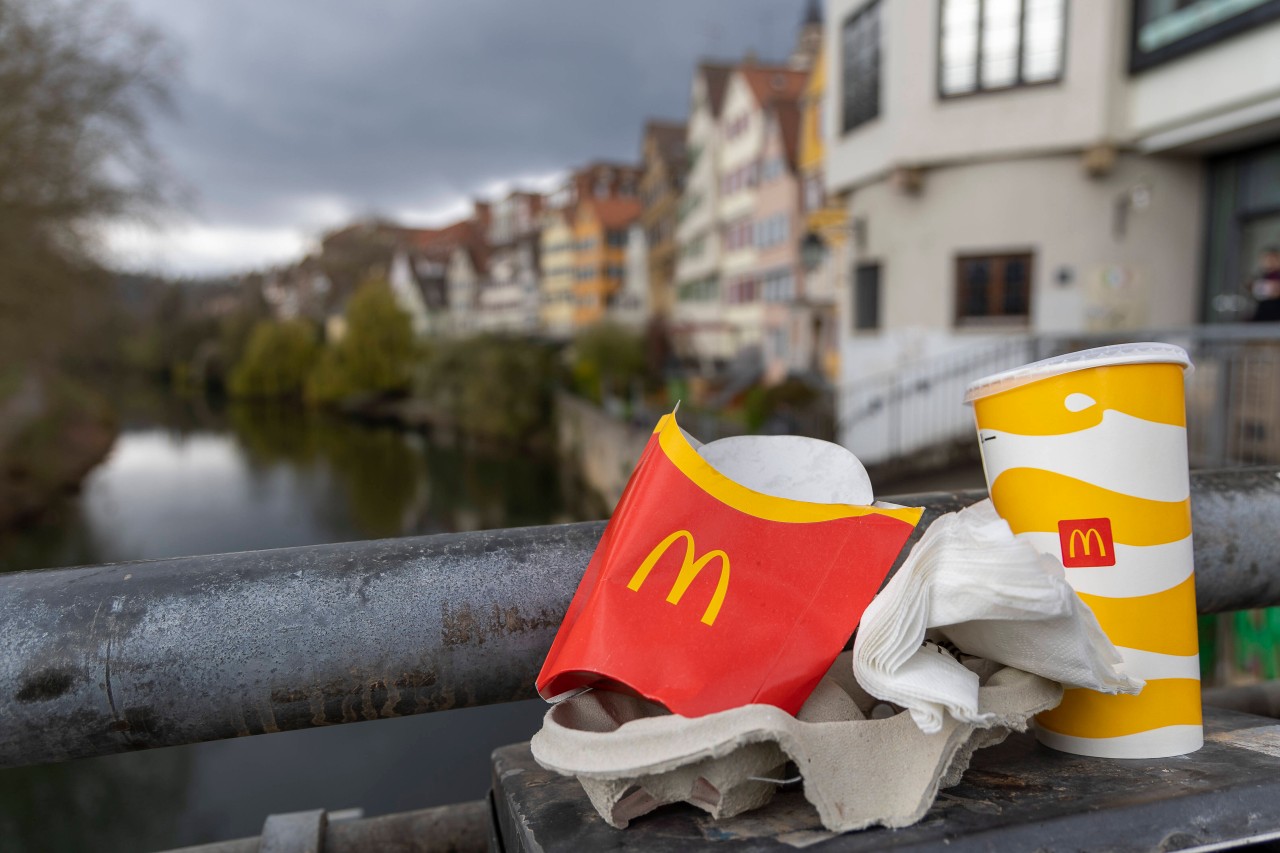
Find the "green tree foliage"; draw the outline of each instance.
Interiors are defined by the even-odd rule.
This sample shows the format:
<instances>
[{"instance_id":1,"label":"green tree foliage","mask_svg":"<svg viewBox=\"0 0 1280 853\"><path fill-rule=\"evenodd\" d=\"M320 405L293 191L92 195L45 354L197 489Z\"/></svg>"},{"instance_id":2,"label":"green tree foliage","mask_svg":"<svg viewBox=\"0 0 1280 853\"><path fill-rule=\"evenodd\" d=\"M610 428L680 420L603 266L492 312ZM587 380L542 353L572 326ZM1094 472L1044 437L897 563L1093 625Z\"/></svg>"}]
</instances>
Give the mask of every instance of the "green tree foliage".
<instances>
[{"instance_id":1,"label":"green tree foliage","mask_svg":"<svg viewBox=\"0 0 1280 853\"><path fill-rule=\"evenodd\" d=\"M403 393L409 389L417 352L410 316L400 308L387 282L379 278L363 283L350 300L345 314L346 330L342 338L326 347L307 384L307 399L320 403L334 403L359 395L382 395Z\"/></svg>"},{"instance_id":2,"label":"green tree foliage","mask_svg":"<svg viewBox=\"0 0 1280 853\"><path fill-rule=\"evenodd\" d=\"M145 134L145 118L152 107L168 104L164 81L172 73L155 34L136 24L119 4L38 0L0 0L0 361L47 362L84 337L108 296L108 279L92 252L95 230L103 221L146 211L160 199L163 172Z\"/></svg>"},{"instance_id":3,"label":"green tree foliage","mask_svg":"<svg viewBox=\"0 0 1280 853\"><path fill-rule=\"evenodd\" d=\"M636 381L646 380L648 360L645 341L641 335L614 324L603 323L584 330L574 341L571 367L574 389L579 394L598 403L606 396L628 398Z\"/></svg>"},{"instance_id":4,"label":"green tree foliage","mask_svg":"<svg viewBox=\"0 0 1280 853\"><path fill-rule=\"evenodd\" d=\"M436 343L426 361L417 383L417 393L435 411L450 418L463 433L524 446L540 437L550 425L556 375L555 351L545 345L527 340L487 335Z\"/></svg>"},{"instance_id":5,"label":"green tree foliage","mask_svg":"<svg viewBox=\"0 0 1280 853\"><path fill-rule=\"evenodd\" d=\"M307 379L315 366L318 352L315 332L306 321L295 320L286 322L262 321L254 328L242 358L231 373L229 389L234 396L248 398L300 397Z\"/></svg>"}]
</instances>

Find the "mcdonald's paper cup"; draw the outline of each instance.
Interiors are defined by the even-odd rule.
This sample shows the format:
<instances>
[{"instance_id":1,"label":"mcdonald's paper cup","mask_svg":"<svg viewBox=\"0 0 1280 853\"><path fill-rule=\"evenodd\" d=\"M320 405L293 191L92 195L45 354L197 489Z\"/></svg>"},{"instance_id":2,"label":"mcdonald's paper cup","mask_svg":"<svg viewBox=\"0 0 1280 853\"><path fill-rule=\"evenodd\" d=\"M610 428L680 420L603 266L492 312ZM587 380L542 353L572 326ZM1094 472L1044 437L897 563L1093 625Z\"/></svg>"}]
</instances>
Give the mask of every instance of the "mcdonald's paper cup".
<instances>
[{"instance_id":1,"label":"mcdonald's paper cup","mask_svg":"<svg viewBox=\"0 0 1280 853\"><path fill-rule=\"evenodd\" d=\"M551 700L589 686L631 692L691 718L753 703L772 704L794 715L841 651L921 515L922 509L872 503L861 463L847 450L825 442L792 436L736 438L701 446L678 426L674 412L660 420L618 504L572 600L536 683L541 695Z\"/></svg>"},{"instance_id":2,"label":"mcdonald's paper cup","mask_svg":"<svg viewBox=\"0 0 1280 853\"><path fill-rule=\"evenodd\" d=\"M986 477L994 505L1013 530L1040 550L1061 560L1069 583L1089 606L1123 657L1125 671L1148 682L1138 696L1111 696L1083 689L1068 689L1060 706L1037 717L1037 737L1046 745L1066 752L1110 758L1155 758L1189 753L1203 744L1184 400L1184 373L1192 364L1182 348L1160 343L1137 343L1087 350L1042 361L976 381L967 388L965 401L973 404Z\"/></svg>"}]
</instances>

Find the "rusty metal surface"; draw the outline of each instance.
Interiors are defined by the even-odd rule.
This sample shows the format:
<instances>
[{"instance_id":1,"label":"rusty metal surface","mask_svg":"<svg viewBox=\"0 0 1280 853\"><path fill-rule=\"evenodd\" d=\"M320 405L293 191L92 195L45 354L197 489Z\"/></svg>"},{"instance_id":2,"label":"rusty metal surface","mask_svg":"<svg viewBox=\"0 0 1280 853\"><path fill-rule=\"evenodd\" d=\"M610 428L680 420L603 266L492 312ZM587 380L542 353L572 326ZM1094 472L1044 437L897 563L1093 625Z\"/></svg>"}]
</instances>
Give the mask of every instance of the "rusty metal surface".
<instances>
[{"instance_id":1,"label":"rusty metal surface","mask_svg":"<svg viewBox=\"0 0 1280 853\"><path fill-rule=\"evenodd\" d=\"M487 800L470 802L369 818L328 822L316 849L320 853L482 853L489 849L491 806ZM272 822L295 815L272 815L267 819L262 837L221 842L173 850L168 853L256 853L270 849Z\"/></svg>"},{"instance_id":2,"label":"rusty metal surface","mask_svg":"<svg viewBox=\"0 0 1280 853\"><path fill-rule=\"evenodd\" d=\"M374 541L0 575L0 766L12 766L533 698L533 681L604 524L592 523ZM1280 512L1280 468L1194 474L1192 479L1198 592L1202 613L1280 604L1280 560L1273 545ZM984 497L982 492L953 492L894 499L929 507L916 538L933 518Z\"/></svg>"},{"instance_id":3,"label":"rusty metal surface","mask_svg":"<svg viewBox=\"0 0 1280 853\"><path fill-rule=\"evenodd\" d=\"M1212 708L1206 709L1206 745L1194 754L1167 759L1108 761L1059 753L1037 744L1030 734L1013 735L1001 745L977 751L960 784L943 792L918 824L895 830L875 828L838 836L826 831L796 785L779 793L767 807L719 822L690 805L667 806L634 821L625 831L611 828L597 815L577 781L543 769L534 762L525 743L494 752L493 793L503 845L507 853L520 851L707 850L727 853L806 850L815 853L863 853L876 850L931 851L1151 851L1230 848L1280 837L1280 725L1274 720Z\"/></svg>"}]
</instances>

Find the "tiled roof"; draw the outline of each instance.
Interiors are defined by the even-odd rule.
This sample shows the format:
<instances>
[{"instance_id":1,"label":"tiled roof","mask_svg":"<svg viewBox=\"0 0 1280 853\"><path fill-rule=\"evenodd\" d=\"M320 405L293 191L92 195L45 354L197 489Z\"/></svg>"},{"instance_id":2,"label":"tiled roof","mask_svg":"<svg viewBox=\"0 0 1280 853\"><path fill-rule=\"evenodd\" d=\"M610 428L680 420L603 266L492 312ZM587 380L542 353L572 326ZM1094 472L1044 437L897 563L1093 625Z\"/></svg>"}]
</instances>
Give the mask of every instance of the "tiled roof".
<instances>
[{"instance_id":1,"label":"tiled roof","mask_svg":"<svg viewBox=\"0 0 1280 853\"><path fill-rule=\"evenodd\" d=\"M655 120L649 120L645 126L645 137L654 140L661 155L664 159L673 160L683 157L685 152L687 129L685 123Z\"/></svg>"},{"instance_id":2,"label":"tiled roof","mask_svg":"<svg viewBox=\"0 0 1280 853\"><path fill-rule=\"evenodd\" d=\"M617 229L627 227L639 218L642 208L640 202L633 198L617 198L595 199L584 200L583 205L588 206L593 210L595 216L606 228Z\"/></svg>"},{"instance_id":3,"label":"tiled roof","mask_svg":"<svg viewBox=\"0 0 1280 853\"><path fill-rule=\"evenodd\" d=\"M734 69L733 65L705 62L699 65L699 70L704 78L712 116L716 118L720 116L728 81Z\"/></svg>"},{"instance_id":4,"label":"tiled roof","mask_svg":"<svg viewBox=\"0 0 1280 853\"><path fill-rule=\"evenodd\" d=\"M776 101L794 101L802 95L808 73L783 66L765 66L745 64L738 68L760 106L767 106Z\"/></svg>"},{"instance_id":5,"label":"tiled roof","mask_svg":"<svg viewBox=\"0 0 1280 853\"><path fill-rule=\"evenodd\" d=\"M797 167L799 159L801 111L796 101L775 103L772 107L772 111L776 119L782 139L786 160L790 168L794 171Z\"/></svg>"}]
</instances>

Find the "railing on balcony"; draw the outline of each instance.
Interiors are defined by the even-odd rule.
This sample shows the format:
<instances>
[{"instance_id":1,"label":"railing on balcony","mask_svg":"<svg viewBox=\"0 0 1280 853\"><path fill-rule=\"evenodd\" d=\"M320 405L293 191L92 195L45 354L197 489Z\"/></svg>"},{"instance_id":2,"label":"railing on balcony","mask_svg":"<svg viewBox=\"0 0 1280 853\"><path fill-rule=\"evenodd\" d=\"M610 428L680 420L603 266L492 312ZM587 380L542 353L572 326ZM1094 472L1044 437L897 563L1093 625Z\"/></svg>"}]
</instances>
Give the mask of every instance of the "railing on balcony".
<instances>
[{"instance_id":1,"label":"railing on balcony","mask_svg":"<svg viewBox=\"0 0 1280 853\"><path fill-rule=\"evenodd\" d=\"M1238 324L1100 334L1026 336L997 341L902 365L894 370L851 383L844 388L838 403L838 430L841 440L869 464L893 465L911 461L942 464L956 455L976 453L971 409L961 404L965 387L975 379L1039 359L1087 348L1138 340L1173 342L1187 350L1196 366L1187 384L1188 434L1190 458L1193 469L1280 463L1280 324Z\"/></svg>"}]
</instances>

